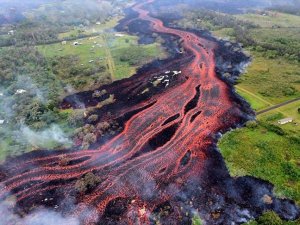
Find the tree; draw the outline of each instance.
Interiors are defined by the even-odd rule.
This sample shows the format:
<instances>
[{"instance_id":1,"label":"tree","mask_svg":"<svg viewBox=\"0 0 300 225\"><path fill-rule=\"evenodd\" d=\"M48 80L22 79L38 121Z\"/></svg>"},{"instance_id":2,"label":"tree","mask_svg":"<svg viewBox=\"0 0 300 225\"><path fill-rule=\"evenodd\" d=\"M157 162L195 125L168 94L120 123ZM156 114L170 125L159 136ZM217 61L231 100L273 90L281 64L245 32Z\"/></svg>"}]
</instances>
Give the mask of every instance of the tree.
<instances>
[{"instance_id":1,"label":"tree","mask_svg":"<svg viewBox=\"0 0 300 225\"><path fill-rule=\"evenodd\" d=\"M258 220L258 224L261 225L282 225L283 223L279 216L276 213L272 211L267 211L269 212L265 212Z\"/></svg>"},{"instance_id":2,"label":"tree","mask_svg":"<svg viewBox=\"0 0 300 225\"><path fill-rule=\"evenodd\" d=\"M88 149L89 148L91 144L95 143L97 140L96 134L95 136L93 133L88 133L88 134L84 136L83 141L82 147L85 149Z\"/></svg>"},{"instance_id":3,"label":"tree","mask_svg":"<svg viewBox=\"0 0 300 225\"><path fill-rule=\"evenodd\" d=\"M67 120L69 124L70 125L74 127L82 126L84 122L84 112L81 110L74 110L76 111L72 111L72 112L69 116Z\"/></svg>"},{"instance_id":4,"label":"tree","mask_svg":"<svg viewBox=\"0 0 300 225\"><path fill-rule=\"evenodd\" d=\"M78 193L83 194L84 194L88 191L96 187L100 182L101 181L99 177L98 177L94 174L92 172L88 172L90 173L85 174L82 178L76 181L75 185L75 189Z\"/></svg>"},{"instance_id":5,"label":"tree","mask_svg":"<svg viewBox=\"0 0 300 225\"><path fill-rule=\"evenodd\" d=\"M110 123L109 123L105 121L106 122L102 122L97 125L97 129L102 132L104 133L105 132L110 128Z\"/></svg>"},{"instance_id":6,"label":"tree","mask_svg":"<svg viewBox=\"0 0 300 225\"><path fill-rule=\"evenodd\" d=\"M70 161L70 159L66 156L64 155L59 158L59 163L58 161L59 166L63 166L62 167L69 165Z\"/></svg>"}]
</instances>

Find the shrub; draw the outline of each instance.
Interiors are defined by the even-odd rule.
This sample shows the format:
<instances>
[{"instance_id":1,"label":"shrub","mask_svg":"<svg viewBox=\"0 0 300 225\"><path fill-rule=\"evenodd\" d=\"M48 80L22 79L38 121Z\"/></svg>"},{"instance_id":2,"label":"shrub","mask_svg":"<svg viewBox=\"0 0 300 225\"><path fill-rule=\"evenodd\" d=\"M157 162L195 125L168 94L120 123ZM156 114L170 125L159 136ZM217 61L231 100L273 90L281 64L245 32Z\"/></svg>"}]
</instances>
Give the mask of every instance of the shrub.
<instances>
[{"instance_id":1,"label":"shrub","mask_svg":"<svg viewBox=\"0 0 300 225\"><path fill-rule=\"evenodd\" d=\"M258 125L257 121L253 120L252 121L248 121L246 124L246 127L250 129L253 129L257 127Z\"/></svg>"},{"instance_id":2,"label":"shrub","mask_svg":"<svg viewBox=\"0 0 300 225\"><path fill-rule=\"evenodd\" d=\"M97 108L99 109L106 105L108 105L114 103L116 100L114 96L115 95L110 95L109 98L108 98L103 101L98 103Z\"/></svg>"},{"instance_id":3,"label":"shrub","mask_svg":"<svg viewBox=\"0 0 300 225\"><path fill-rule=\"evenodd\" d=\"M85 174L82 178L76 181L75 186L75 190L81 194L83 194L92 189L96 187L100 182L100 178L96 176L96 175L91 172L90 172L86 174Z\"/></svg>"},{"instance_id":4,"label":"shrub","mask_svg":"<svg viewBox=\"0 0 300 225\"><path fill-rule=\"evenodd\" d=\"M267 121L274 121L282 119L284 117L282 113L275 113L277 114L273 114L267 117L266 120Z\"/></svg>"},{"instance_id":5,"label":"shrub","mask_svg":"<svg viewBox=\"0 0 300 225\"><path fill-rule=\"evenodd\" d=\"M97 121L98 119L98 115L94 114L90 116L89 116L87 120L89 124L90 123L93 123Z\"/></svg>"},{"instance_id":6,"label":"shrub","mask_svg":"<svg viewBox=\"0 0 300 225\"><path fill-rule=\"evenodd\" d=\"M283 90L283 94L286 96L292 96L296 94L296 89L293 87L287 87L287 88Z\"/></svg>"},{"instance_id":7,"label":"shrub","mask_svg":"<svg viewBox=\"0 0 300 225\"><path fill-rule=\"evenodd\" d=\"M102 90L100 91L96 90L93 94L93 96L92 94L93 98L97 98L101 97L107 93L107 91L106 90Z\"/></svg>"},{"instance_id":8,"label":"shrub","mask_svg":"<svg viewBox=\"0 0 300 225\"><path fill-rule=\"evenodd\" d=\"M296 181L300 179L300 172L298 170L292 163L288 162L285 162L281 163L281 166L284 173L285 174L289 177L290 180L294 180Z\"/></svg>"},{"instance_id":9,"label":"shrub","mask_svg":"<svg viewBox=\"0 0 300 225\"><path fill-rule=\"evenodd\" d=\"M262 122L261 121L261 125L267 129L269 131L277 134L281 136L284 136L286 134L284 130L280 127L276 126L277 125Z\"/></svg>"}]
</instances>

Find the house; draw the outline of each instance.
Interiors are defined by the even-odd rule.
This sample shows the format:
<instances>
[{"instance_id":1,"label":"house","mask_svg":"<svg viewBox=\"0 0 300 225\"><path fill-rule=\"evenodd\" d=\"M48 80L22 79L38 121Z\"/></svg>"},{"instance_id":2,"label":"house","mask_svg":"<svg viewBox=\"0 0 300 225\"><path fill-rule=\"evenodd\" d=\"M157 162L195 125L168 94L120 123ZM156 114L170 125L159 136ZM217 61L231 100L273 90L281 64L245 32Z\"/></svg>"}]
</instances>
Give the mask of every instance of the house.
<instances>
[{"instance_id":1,"label":"house","mask_svg":"<svg viewBox=\"0 0 300 225\"><path fill-rule=\"evenodd\" d=\"M3 125L5 121L6 120L0 120L0 125Z\"/></svg>"},{"instance_id":2,"label":"house","mask_svg":"<svg viewBox=\"0 0 300 225\"><path fill-rule=\"evenodd\" d=\"M22 89L18 89L15 94L23 94L27 92L26 90Z\"/></svg>"},{"instance_id":3,"label":"house","mask_svg":"<svg viewBox=\"0 0 300 225\"><path fill-rule=\"evenodd\" d=\"M96 21L96 25L101 25L101 22L99 20L97 23Z\"/></svg>"},{"instance_id":4,"label":"house","mask_svg":"<svg viewBox=\"0 0 300 225\"><path fill-rule=\"evenodd\" d=\"M280 120L277 122L281 125L288 124L288 123L292 123L293 122L293 118L286 118L281 120Z\"/></svg>"},{"instance_id":5,"label":"house","mask_svg":"<svg viewBox=\"0 0 300 225\"><path fill-rule=\"evenodd\" d=\"M181 74L183 72L181 71L173 71L173 74L176 75Z\"/></svg>"},{"instance_id":6,"label":"house","mask_svg":"<svg viewBox=\"0 0 300 225\"><path fill-rule=\"evenodd\" d=\"M118 37L124 37L125 35L120 33L116 33L115 36Z\"/></svg>"},{"instance_id":7,"label":"house","mask_svg":"<svg viewBox=\"0 0 300 225\"><path fill-rule=\"evenodd\" d=\"M5 95L1 92L0 93L0 97L3 96Z\"/></svg>"},{"instance_id":8,"label":"house","mask_svg":"<svg viewBox=\"0 0 300 225\"><path fill-rule=\"evenodd\" d=\"M12 35L10 36L14 35L15 31L14 30L10 30L8 33L8 35Z\"/></svg>"},{"instance_id":9,"label":"house","mask_svg":"<svg viewBox=\"0 0 300 225\"><path fill-rule=\"evenodd\" d=\"M63 42L60 44L65 45L67 44L67 41L61 41Z\"/></svg>"}]
</instances>

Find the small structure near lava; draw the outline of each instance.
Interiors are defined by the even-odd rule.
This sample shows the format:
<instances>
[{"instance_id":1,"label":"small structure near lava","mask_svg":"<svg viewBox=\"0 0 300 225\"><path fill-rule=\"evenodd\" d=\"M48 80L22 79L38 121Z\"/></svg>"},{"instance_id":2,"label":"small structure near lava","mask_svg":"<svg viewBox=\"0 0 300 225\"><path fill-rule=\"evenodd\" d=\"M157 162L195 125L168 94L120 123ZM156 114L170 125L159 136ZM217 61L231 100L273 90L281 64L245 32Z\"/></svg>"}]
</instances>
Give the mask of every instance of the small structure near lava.
<instances>
[{"instance_id":1,"label":"small structure near lava","mask_svg":"<svg viewBox=\"0 0 300 225\"><path fill-rule=\"evenodd\" d=\"M286 119L282 119L277 122L281 125L284 125L290 123L294 122L293 121L293 118L284 118Z\"/></svg>"},{"instance_id":2,"label":"small structure near lava","mask_svg":"<svg viewBox=\"0 0 300 225\"><path fill-rule=\"evenodd\" d=\"M23 94L27 92L27 91L23 89L19 89L15 91L17 92L14 94Z\"/></svg>"}]
</instances>

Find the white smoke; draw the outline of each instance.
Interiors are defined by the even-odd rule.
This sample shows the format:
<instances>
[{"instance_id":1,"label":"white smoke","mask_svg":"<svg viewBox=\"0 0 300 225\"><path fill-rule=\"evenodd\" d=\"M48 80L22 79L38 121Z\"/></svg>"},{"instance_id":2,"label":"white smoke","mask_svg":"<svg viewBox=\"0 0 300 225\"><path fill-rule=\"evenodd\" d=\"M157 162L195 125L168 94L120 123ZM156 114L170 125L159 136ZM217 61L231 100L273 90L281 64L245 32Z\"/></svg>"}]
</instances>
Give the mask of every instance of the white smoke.
<instances>
[{"instance_id":1,"label":"white smoke","mask_svg":"<svg viewBox=\"0 0 300 225\"><path fill-rule=\"evenodd\" d=\"M50 210L42 208L35 211L34 211L28 215L22 217L14 213L13 208L16 202L12 201L3 201L5 202L0 202L0 225L79 225L80 223L79 219L75 217L66 217L59 213L52 210Z\"/></svg>"},{"instance_id":2,"label":"white smoke","mask_svg":"<svg viewBox=\"0 0 300 225\"><path fill-rule=\"evenodd\" d=\"M62 130L58 125L53 125L48 129L41 131L35 131L24 125L21 128L21 133L24 138L33 146L40 147L46 147L53 144L69 145L73 143L72 142Z\"/></svg>"}]
</instances>

